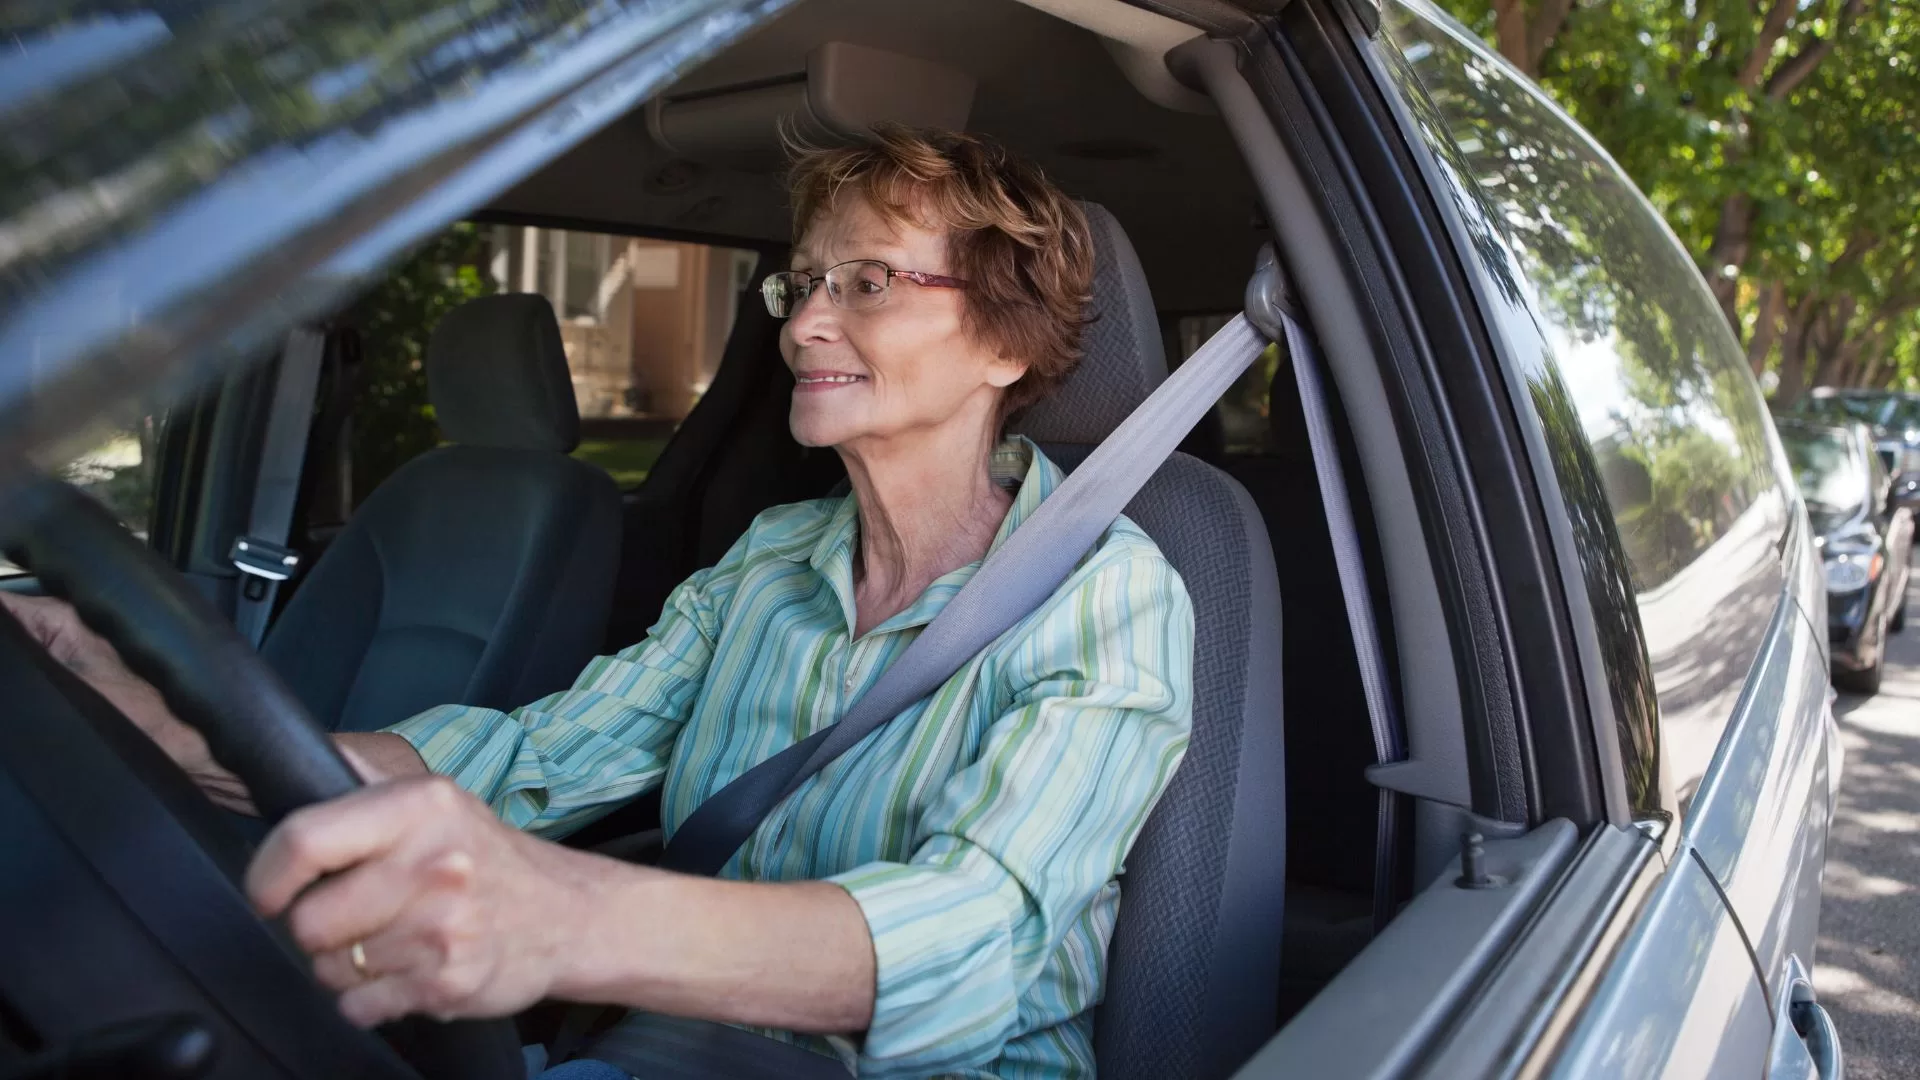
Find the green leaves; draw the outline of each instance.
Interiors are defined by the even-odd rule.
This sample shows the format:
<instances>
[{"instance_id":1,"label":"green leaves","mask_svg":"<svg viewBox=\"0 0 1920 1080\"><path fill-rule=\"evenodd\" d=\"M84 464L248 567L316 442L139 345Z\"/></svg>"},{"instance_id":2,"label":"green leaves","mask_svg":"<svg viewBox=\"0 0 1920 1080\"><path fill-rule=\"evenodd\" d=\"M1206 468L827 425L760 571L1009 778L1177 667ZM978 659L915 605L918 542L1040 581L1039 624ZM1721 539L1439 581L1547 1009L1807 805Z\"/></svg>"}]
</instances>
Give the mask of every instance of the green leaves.
<instances>
[{"instance_id":1,"label":"green leaves","mask_svg":"<svg viewBox=\"0 0 1920 1080\"><path fill-rule=\"evenodd\" d=\"M1785 398L1820 382L1920 385L1914 343L1920 324L1920 6L1890 0L1585 0L1570 7L1547 0L1444 0L1445 5L1537 80L1611 152L1657 206L1699 264L1759 372L1772 371ZM1534 56L1516 43L1545 39L1545 49Z\"/></svg>"}]
</instances>

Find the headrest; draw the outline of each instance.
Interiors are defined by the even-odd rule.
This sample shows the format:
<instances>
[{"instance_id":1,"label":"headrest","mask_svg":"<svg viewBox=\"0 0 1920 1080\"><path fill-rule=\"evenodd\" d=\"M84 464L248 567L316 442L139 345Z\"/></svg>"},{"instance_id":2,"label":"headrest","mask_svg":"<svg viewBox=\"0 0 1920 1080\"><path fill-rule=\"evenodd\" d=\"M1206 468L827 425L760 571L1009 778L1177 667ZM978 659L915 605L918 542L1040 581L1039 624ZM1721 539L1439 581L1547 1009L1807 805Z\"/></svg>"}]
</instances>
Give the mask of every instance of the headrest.
<instances>
[{"instance_id":1,"label":"headrest","mask_svg":"<svg viewBox=\"0 0 1920 1080\"><path fill-rule=\"evenodd\" d=\"M559 328L549 302L538 294L519 293L477 298L447 313L432 332L425 359L429 396L443 435L452 442L469 445L571 452L579 442L579 415Z\"/></svg>"},{"instance_id":2,"label":"headrest","mask_svg":"<svg viewBox=\"0 0 1920 1080\"><path fill-rule=\"evenodd\" d=\"M1103 206L1082 202L1092 233L1096 260L1091 311L1094 321L1084 329L1082 358L1071 375L1052 394L1033 405L1011 425L1013 430L1039 442L1097 445L1165 379L1168 371L1155 307L1138 257L1120 224Z\"/></svg>"}]
</instances>

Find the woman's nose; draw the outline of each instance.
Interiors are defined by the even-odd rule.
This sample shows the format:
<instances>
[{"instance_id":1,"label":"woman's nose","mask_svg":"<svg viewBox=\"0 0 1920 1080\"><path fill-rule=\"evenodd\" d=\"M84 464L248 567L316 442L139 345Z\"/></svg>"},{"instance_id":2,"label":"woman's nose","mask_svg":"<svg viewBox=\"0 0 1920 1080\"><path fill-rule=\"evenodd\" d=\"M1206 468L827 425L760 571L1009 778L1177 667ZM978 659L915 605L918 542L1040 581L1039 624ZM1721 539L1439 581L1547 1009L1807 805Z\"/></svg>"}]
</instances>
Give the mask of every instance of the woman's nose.
<instances>
[{"instance_id":1,"label":"woman's nose","mask_svg":"<svg viewBox=\"0 0 1920 1080\"><path fill-rule=\"evenodd\" d=\"M808 295L789 319L790 331L798 342L829 340L839 337L839 310L831 303L825 283L821 281Z\"/></svg>"}]
</instances>

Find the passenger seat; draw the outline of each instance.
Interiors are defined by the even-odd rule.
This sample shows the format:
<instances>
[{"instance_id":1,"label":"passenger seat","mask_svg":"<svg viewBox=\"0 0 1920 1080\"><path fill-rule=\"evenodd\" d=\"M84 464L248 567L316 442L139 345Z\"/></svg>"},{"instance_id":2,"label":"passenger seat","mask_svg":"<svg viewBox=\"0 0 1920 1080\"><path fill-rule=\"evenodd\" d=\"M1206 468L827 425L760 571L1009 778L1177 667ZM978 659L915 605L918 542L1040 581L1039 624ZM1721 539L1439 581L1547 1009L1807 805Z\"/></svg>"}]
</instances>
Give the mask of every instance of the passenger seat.
<instances>
[{"instance_id":1,"label":"passenger seat","mask_svg":"<svg viewBox=\"0 0 1920 1080\"><path fill-rule=\"evenodd\" d=\"M1276 1029L1285 851L1281 676L1281 597L1261 516L1241 487L1220 470L1177 452L1159 469L1125 511L1154 540L1183 579L1195 610L1193 734L1187 755L1127 859L1104 999L1094 1022L1099 1074L1111 1080L1213 1080L1231 1075ZM1166 378L1167 368L1153 302L1139 261L1117 220L1101 207L1086 205L1096 249L1093 322L1084 334L1082 362L1063 386L1013 424L1064 468L1072 469Z\"/></svg>"},{"instance_id":2,"label":"passenger seat","mask_svg":"<svg viewBox=\"0 0 1920 1080\"><path fill-rule=\"evenodd\" d=\"M579 418L558 325L548 302L536 294L510 294L477 299L446 314L432 334L425 359L430 399L447 444L408 462L371 493L299 585L260 650L321 724L334 731L374 731L436 704L454 703L510 709L567 686L597 651L605 631L621 536L619 492L606 472L566 456L579 442Z\"/></svg>"}]
</instances>

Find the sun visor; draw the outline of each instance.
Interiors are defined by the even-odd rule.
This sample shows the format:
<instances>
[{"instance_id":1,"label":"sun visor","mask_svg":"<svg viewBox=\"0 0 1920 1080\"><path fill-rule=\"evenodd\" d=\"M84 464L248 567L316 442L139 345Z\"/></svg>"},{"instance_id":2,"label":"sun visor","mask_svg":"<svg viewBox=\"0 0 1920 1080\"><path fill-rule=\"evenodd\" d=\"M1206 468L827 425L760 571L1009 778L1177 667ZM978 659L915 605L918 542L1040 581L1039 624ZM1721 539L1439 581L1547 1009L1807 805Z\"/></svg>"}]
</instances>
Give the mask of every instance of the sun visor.
<instances>
[{"instance_id":1,"label":"sun visor","mask_svg":"<svg viewBox=\"0 0 1920 1080\"><path fill-rule=\"evenodd\" d=\"M656 98L646 106L646 120L653 140L677 155L697 161L757 171L776 171L784 161L780 132L791 131L806 141L833 143L856 137L882 122L957 130L965 129L976 87L973 77L952 68L908 56L842 42L823 43L808 54L804 71Z\"/></svg>"}]
</instances>

